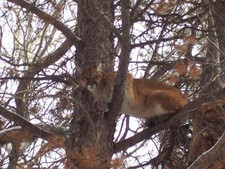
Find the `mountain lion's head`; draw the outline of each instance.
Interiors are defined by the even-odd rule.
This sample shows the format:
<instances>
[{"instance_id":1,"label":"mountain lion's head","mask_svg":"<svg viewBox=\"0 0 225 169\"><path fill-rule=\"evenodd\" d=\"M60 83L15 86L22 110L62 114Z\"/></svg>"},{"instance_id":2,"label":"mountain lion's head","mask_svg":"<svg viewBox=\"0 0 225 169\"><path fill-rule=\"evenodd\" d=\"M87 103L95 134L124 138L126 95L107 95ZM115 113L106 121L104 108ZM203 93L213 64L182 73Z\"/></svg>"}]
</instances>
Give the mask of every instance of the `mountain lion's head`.
<instances>
[{"instance_id":1,"label":"mountain lion's head","mask_svg":"<svg viewBox=\"0 0 225 169\"><path fill-rule=\"evenodd\" d=\"M90 91L92 91L96 89L96 88L100 83L102 77L102 73L94 68L90 67L85 67L85 69L84 67L80 73L80 80L79 80L81 85L86 88Z\"/></svg>"}]
</instances>

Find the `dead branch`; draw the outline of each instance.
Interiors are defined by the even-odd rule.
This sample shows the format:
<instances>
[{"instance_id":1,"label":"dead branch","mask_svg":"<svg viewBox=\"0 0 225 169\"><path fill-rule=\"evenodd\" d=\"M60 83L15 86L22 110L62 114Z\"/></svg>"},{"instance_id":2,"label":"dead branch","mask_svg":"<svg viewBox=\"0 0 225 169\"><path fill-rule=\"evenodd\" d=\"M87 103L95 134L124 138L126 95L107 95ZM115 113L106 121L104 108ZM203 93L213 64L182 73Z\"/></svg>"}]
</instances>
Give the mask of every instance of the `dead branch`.
<instances>
[{"instance_id":1,"label":"dead branch","mask_svg":"<svg viewBox=\"0 0 225 169\"><path fill-rule=\"evenodd\" d=\"M49 132L40 128L37 126L36 126L28 121L23 117L20 115L7 110L1 106L0 107L0 115L1 115L7 119L11 121L13 121L21 126L27 130L31 133L35 133L33 134L36 135L44 139L46 139L51 136L52 136L52 133Z\"/></svg>"},{"instance_id":2,"label":"dead branch","mask_svg":"<svg viewBox=\"0 0 225 169\"><path fill-rule=\"evenodd\" d=\"M17 5L21 6L23 8L27 9L28 11L32 11L32 13L36 14L39 18L43 19L43 21L50 24L54 26L63 33L65 37L71 41L71 42L77 46L80 42L81 40L66 26L61 22L50 15L39 9L32 4L22 0L8 0L8 1L16 4Z\"/></svg>"},{"instance_id":3,"label":"dead branch","mask_svg":"<svg viewBox=\"0 0 225 169\"><path fill-rule=\"evenodd\" d=\"M221 158L225 159L224 158L225 154L225 131L223 134L217 142L212 148L205 152L194 161L188 168L189 169L203 169L207 168L213 164L211 163L213 163Z\"/></svg>"}]
</instances>

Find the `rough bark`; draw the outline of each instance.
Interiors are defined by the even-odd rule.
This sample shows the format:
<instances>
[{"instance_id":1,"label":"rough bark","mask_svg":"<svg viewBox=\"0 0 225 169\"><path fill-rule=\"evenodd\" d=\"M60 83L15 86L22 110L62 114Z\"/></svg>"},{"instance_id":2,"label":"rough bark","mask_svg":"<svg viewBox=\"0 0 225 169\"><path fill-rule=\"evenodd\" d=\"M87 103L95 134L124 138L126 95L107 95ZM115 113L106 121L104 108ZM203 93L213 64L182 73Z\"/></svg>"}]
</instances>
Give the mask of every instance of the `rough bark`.
<instances>
[{"instance_id":1,"label":"rough bark","mask_svg":"<svg viewBox=\"0 0 225 169\"><path fill-rule=\"evenodd\" d=\"M105 169L110 168L111 159L113 152L113 138L115 127L115 123L114 119L107 119L106 115L97 111L93 105L93 100L89 92L84 89L77 88L74 93L74 115L71 128L71 138L68 143L67 150L67 161L66 168L91 169ZM75 57L76 66L82 67L87 66L96 67L101 63L103 66L103 70L112 70L113 66L113 60L114 58L113 53L112 32L110 27L113 21L112 1L110 0L103 1L99 0L78 0L78 23L76 32L81 39L82 43L77 46Z\"/></svg>"},{"instance_id":2,"label":"rough bark","mask_svg":"<svg viewBox=\"0 0 225 169\"><path fill-rule=\"evenodd\" d=\"M77 1L78 5L78 9L77 28L76 32L81 39L82 43L77 47L76 56L76 65L81 67L85 65L96 67L102 62L103 70L107 70L107 69L111 71L113 67L113 61L114 57L113 52L112 33L111 28L113 17L113 1L109 0L105 1L96 0L92 1L86 0L84 1L81 0Z\"/></svg>"}]
</instances>

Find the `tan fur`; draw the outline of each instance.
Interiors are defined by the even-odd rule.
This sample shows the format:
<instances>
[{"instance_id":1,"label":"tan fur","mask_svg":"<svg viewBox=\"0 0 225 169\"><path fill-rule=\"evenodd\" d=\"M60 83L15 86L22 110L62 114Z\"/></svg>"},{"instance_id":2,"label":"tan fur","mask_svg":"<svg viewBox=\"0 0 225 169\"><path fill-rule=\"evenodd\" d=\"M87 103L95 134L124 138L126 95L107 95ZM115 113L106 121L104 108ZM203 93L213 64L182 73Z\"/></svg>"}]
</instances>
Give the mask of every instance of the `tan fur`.
<instances>
[{"instance_id":1,"label":"tan fur","mask_svg":"<svg viewBox=\"0 0 225 169\"><path fill-rule=\"evenodd\" d=\"M156 81L147 79L137 79L133 78L132 74L128 73L125 84L125 91L124 98L121 109L120 113L130 115L139 118L149 118L175 112L183 107L187 102L187 100L181 93L178 89ZM104 111L107 111L107 104L111 101L113 90L114 80L116 76L116 72L108 73L102 73L92 68L84 68L81 73L80 84L89 90L92 94L98 107Z\"/></svg>"}]
</instances>

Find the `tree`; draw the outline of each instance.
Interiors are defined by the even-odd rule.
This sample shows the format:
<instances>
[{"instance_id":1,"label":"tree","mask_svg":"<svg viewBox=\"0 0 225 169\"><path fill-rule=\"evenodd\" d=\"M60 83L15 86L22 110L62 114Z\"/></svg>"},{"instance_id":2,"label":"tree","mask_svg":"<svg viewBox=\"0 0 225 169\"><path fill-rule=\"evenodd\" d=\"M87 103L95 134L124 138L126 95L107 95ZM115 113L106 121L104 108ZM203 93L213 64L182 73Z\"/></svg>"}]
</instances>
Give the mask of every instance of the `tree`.
<instances>
[{"instance_id":1,"label":"tree","mask_svg":"<svg viewBox=\"0 0 225 169\"><path fill-rule=\"evenodd\" d=\"M225 163L224 132L225 117L224 108L224 63L225 25L224 12L225 6L223 0L181 1L154 1L138 0L134 1L92 0L59 0L55 1L39 0L28 1L20 0L4 0L1 4L1 44L0 67L1 71L0 106L0 139L1 151L0 166L4 168L75 168L82 169L131 168L215 168L222 169ZM123 97L123 86L127 71L140 78L147 78L165 82L178 88L189 97L190 102L180 111L163 121L153 118L154 125L149 128L144 127L142 119L136 119L118 114ZM79 75L76 70L80 67L88 66L96 68L101 64L103 71L110 72L118 69L112 102L108 106L109 112L99 112L93 103L93 99L90 93L79 85Z\"/></svg>"}]
</instances>

